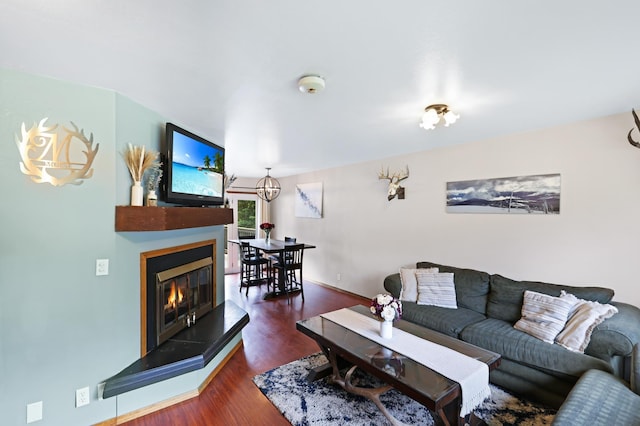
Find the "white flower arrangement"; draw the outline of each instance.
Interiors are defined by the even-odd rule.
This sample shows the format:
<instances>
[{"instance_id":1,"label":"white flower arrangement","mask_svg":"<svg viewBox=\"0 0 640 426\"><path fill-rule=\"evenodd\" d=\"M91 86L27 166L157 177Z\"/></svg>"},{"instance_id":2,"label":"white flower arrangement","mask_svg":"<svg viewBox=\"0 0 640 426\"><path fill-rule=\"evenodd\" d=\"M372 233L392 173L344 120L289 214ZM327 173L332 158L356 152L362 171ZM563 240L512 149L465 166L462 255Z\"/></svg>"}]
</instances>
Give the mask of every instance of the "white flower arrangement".
<instances>
[{"instance_id":1,"label":"white flower arrangement","mask_svg":"<svg viewBox=\"0 0 640 426\"><path fill-rule=\"evenodd\" d=\"M373 314L386 321L393 321L402 317L402 302L389 294L379 294L371 300L370 310Z\"/></svg>"}]
</instances>

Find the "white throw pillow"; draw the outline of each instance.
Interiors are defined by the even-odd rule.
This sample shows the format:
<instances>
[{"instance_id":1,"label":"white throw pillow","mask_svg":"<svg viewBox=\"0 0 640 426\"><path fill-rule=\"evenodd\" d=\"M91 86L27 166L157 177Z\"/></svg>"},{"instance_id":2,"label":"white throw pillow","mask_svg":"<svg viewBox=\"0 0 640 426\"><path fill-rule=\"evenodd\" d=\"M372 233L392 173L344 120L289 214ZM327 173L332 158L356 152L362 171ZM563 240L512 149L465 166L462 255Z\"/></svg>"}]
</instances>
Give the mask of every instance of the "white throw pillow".
<instances>
[{"instance_id":1,"label":"white throw pillow","mask_svg":"<svg viewBox=\"0 0 640 426\"><path fill-rule=\"evenodd\" d=\"M400 296L400 300L405 301L416 302L418 297L417 285L417 281L415 273L419 270L423 271L438 272L438 267L432 268L415 269L407 268L400 268L400 277L402 285L402 288Z\"/></svg>"},{"instance_id":2,"label":"white throw pillow","mask_svg":"<svg viewBox=\"0 0 640 426\"><path fill-rule=\"evenodd\" d=\"M453 273L447 273L429 272L419 269L415 273L418 284L418 296L417 303L420 305L429 305L442 307L456 309L457 305Z\"/></svg>"},{"instance_id":3,"label":"white throw pillow","mask_svg":"<svg viewBox=\"0 0 640 426\"><path fill-rule=\"evenodd\" d=\"M526 290L524 294L523 306L521 311L522 315L521 319L517 321L513 327L546 342L553 344L556 337L563 329L567 321L570 312L575 303L566 299Z\"/></svg>"},{"instance_id":4,"label":"white throw pillow","mask_svg":"<svg viewBox=\"0 0 640 426\"><path fill-rule=\"evenodd\" d=\"M574 303L574 307L564 328L556 338L556 343L572 351L583 353L590 341L591 335L595 327L618 312L617 307L607 304L601 304L597 302L578 299L575 295L562 291L560 297L569 300Z\"/></svg>"}]
</instances>

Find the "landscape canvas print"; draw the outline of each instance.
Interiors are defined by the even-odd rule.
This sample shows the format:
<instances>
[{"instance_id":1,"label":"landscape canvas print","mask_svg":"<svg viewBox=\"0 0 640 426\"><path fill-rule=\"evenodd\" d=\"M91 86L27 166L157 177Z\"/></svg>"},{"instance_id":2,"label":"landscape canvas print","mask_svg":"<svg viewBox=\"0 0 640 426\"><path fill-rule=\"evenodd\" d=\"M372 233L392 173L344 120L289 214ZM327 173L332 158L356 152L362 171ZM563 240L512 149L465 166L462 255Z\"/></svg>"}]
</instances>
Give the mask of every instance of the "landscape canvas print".
<instances>
[{"instance_id":1,"label":"landscape canvas print","mask_svg":"<svg viewBox=\"0 0 640 426\"><path fill-rule=\"evenodd\" d=\"M547 174L545 175L535 175L477 180L447 182L446 195L446 212L451 213L487 213L510 214L560 214L560 174Z\"/></svg>"},{"instance_id":2,"label":"landscape canvas print","mask_svg":"<svg viewBox=\"0 0 640 426\"><path fill-rule=\"evenodd\" d=\"M300 184L296 185L295 206L295 217L322 218L322 202L323 188L322 183L311 183L309 184Z\"/></svg>"}]
</instances>

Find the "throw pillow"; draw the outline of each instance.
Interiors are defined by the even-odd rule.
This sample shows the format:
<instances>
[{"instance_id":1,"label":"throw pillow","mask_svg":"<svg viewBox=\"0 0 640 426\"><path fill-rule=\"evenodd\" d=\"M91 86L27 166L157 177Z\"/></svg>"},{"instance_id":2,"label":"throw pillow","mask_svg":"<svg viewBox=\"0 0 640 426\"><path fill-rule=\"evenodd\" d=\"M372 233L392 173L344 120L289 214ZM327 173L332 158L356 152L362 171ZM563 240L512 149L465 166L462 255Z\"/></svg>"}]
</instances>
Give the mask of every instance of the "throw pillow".
<instances>
[{"instance_id":1,"label":"throw pillow","mask_svg":"<svg viewBox=\"0 0 640 426\"><path fill-rule=\"evenodd\" d=\"M456 309L457 305L453 273L446 273L428 272L425 270L417 270L415 274L418 282L418 296L417 303L420 305L429 305L442 307Z\"/></svg>"},{"instance_id":2,"label":"throw pillow","mask_svg":"<svg viewBox=\"0 0 640 426\"><path fill-rule=\"evenodd\" d=\"M527 290L524 293L524 298L521 313L521 318L515 323L514 328L531 335L545 342L553 344L556 337L563 329L567 321L570 312L574 304L573 302L564 298L556 297Z\"/></svg>"},{"instance_id":3,"label":"throw pillow","mask_svg":"<svg viewBox=\"0 0 640 426\"><path fill-rule=\"evenodd\" d=\"M416 302L418 297L416 271L421 270L423 271L438 272L438 268L426 268L422 269L400 268L400 276L402 287L400 296L400 300L405 301Z\"/></svg>"},{"instance_id":4,"label":"throw pillow","mask_svg":"<svg viewBox=\"0 0 640 426\"><path fill-rule=\"evenodd\" d=\"M583 353L589 343L593 331L595 327L618 312L617 307L607 304L603 304L593 301L589 301L577 298L575 295L562 291L561 297L574 303L574 307L564 328L556 338L556 343L572 351Z\"/></svg>"}]
</instances>

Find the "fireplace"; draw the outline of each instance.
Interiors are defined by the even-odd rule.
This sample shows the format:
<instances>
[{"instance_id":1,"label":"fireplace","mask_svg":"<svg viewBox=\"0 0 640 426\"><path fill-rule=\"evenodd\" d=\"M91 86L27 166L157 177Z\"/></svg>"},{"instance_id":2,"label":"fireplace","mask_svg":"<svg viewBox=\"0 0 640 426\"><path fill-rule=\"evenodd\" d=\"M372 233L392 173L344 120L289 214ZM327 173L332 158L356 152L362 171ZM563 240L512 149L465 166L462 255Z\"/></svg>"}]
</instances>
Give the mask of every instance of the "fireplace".
<instances>
[{"instance_id":1,"label":"fireplace","mask_svg":"<svg viewBox=\"0 0 640 426\"><path fill-rule=\"evenodd\" d=\"M156 345L159 345L183 329L196 323L197 319L212 310L212 259L209 257L156 273L156 310L155 314L156 324Z\"/></svg>"},{"instance_id":2,"label":"fireplace","mask_svg":"<svg viewBox=\"0 0 640 426\"><path fill-rule=\"evenodd\" d=\"M184 329L193 325L215 307L216 287L215 240L141 253L141 356L157 347Z\"/></svg>"}]
</instances>

